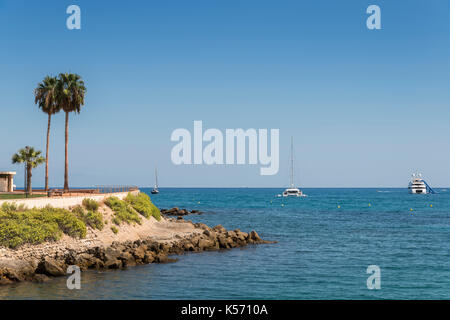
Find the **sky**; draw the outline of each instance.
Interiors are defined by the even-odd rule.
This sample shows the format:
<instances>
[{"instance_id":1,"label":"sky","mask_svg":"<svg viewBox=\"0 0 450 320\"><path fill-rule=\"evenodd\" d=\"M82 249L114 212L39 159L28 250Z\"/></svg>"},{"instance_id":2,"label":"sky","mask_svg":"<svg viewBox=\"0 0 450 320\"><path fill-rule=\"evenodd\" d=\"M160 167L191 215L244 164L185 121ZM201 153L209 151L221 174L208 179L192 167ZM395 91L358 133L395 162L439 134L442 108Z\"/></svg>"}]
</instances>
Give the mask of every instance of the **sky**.
<instances>
[{"instance_id":1,"label":"sky","mask_svg":"<svg viewBox=\"0 0 450 320\"><path fill-rule=\"evenodd\" d=\"M11 164L11 155L27 144L45 151L47 117L34 103L33 91L45 76L67 72L80 73L87 87L85 105L79 115L71 114L69 126L70 186L75 187L124 184L147 186L154 184L154 168L158 168L159 182L162 187L286 187L289 182L290 137L294 137L296 184L302 187L406 187L413 171L419 170L433 187L450 187L450 0L352 1L181 0L159 1L49 1L0 0L0 171L17 171L16 186L23 186L23 167ZM260 165L174 165L171 160L171 150L177 144L169 139L176 128L185 128L192 132L194 120L201 120L205 129L280 129L280 169L277 175L260 176ZM64 116L61 112L52 119L49 165L51 187L62 187L64 174ZM73 3L81 8L81 30L70 30L66 27L67 7ZM366 8L373 3L381 8L381 30L368 30ZM33 185L39 187L44 185L44 165L34 170Z\"/></svg>"}]
</instances>

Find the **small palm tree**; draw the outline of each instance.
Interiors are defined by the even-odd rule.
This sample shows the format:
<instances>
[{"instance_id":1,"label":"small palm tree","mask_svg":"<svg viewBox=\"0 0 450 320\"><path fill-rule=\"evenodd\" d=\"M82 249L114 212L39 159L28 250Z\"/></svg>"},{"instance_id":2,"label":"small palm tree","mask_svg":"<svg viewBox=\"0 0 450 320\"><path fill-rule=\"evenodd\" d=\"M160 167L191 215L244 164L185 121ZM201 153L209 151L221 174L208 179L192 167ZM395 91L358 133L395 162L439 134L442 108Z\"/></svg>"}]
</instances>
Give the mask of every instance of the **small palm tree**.
<instances>
[{"instance_id":1,"label":"small palm tree","mask_svg":"<svg viewBox=\"0 0 450 320\"><path fill-rule=\"evenodd\" d=\"M31 180L32 174L32 169L45 162L45 158L41 156L42 151L37 151L32 147L26 146L25 148L21 149L15 154L13 155L12 160L13 164L21 163L25 163L26 172L27 180L26 190L27 194L32 194Z\"/></svg>"},{"instance_id":2,"label":"small palm tree","mask_svg":"<svg viewBox=\"0 0 450 320\"><path fill-rule=\"evenodd\" d=\"M84 82L79 75L75 74L61 73L58 80L58 105L60 105L62 109L65 113L65 165L64 186L64 190L69 191L68 172L68 133L69 113L72 112L80 113L82 104L84 106L84 98L86 90Z\"/></svg>"},{"instance_id":3,"label":"small palm tree","mask_svg":"<svg viewBox=\"0 0 450 320\"><path fill-rule=\"evenodd\" d=\"M37 104L42 111L48 115L47 138L46 145L46 149L45 182L45 190L48 191L49 187L49 182L48 184L49 177L48 170L49 148L50 131L51 123L51 117L60 111L57 99L57 93L58 79L55 77L46 76L43 80L34 91L35 97L35 104Z\"/></svg>"}]
</instances>

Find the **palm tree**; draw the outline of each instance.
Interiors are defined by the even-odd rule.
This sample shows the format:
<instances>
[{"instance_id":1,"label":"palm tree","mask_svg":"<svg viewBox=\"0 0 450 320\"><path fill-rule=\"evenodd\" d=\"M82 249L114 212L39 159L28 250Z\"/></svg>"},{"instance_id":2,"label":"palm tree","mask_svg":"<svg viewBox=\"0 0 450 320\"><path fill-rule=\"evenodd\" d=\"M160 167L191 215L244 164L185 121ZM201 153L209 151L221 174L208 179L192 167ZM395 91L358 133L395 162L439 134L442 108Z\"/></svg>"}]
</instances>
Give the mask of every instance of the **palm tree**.
<instances>
[{"instance_id":1,"label":"palm tree","mask_svg":"<svg viewBox=\"0 0 450 320\"><path fill-rule=\"evenodd\" d=\"M45 158L41 156L42 151L38 151L31 147L27 146L24 148L20 149L17 153L13 155L12 160L13 164L21 163L25 163L27 181L26 188L26 193L30 195L32 194L31 180L32 174L32 169L45 162Z\"/></svg>"},{"instance_id":2,"label":"palm tree","mask_svg":"<svg viewBox=\"0 0 450 320\"><path fill-rule=\"evenodd\" d=\"M50 131L51 123L51 116L59 112L60 108L57 102L57 89L58 81L56 77L47 76L37 87L34 92L35 96L35 104L37 104L42 111L48 115L47 138L46 145L46 149L45 182L45 190L48 191L49 187L48 181L49 179L48 170L49 148Z\"/></svg>"},{"instance_id":3,"label":"palm tree","mask_svg":"<svg viewBox=\"0 0 450 320\"><path fill-rule=\"evenodd\" d=\"M84 98L86 90L84 82L79 75L75 74L61 73L58 80L58 105L60 105L62 109L65 113L65 165L64 186L64 190L69 191L68 176L68 131L69 113L72 112L80 113L82 104L84 106Z\"/></svg>"}]
</instances>

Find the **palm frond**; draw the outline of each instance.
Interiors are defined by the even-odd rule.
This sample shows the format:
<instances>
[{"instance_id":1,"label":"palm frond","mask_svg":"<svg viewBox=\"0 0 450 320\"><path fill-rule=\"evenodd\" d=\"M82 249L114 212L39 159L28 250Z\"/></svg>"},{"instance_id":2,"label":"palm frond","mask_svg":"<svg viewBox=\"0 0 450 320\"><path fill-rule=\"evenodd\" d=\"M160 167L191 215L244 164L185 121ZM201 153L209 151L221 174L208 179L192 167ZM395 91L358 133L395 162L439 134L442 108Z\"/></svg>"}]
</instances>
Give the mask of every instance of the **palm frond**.
<instances>
[{"instance_id":1,"label":"palm frond","mask_svg":"<svg viewBox=\"0 0 450 320\"><path fill-rule=\"evenodd\" d=\"M45 162L45 159L42 155L41 157L42 151L38 150L35 150L35 148L27 146L27 147L20 149L17 153L12 156L12 162L13 164L22 163L26 163L30 166L34 168L41 164Z\"/></svg>"}]
</instances>

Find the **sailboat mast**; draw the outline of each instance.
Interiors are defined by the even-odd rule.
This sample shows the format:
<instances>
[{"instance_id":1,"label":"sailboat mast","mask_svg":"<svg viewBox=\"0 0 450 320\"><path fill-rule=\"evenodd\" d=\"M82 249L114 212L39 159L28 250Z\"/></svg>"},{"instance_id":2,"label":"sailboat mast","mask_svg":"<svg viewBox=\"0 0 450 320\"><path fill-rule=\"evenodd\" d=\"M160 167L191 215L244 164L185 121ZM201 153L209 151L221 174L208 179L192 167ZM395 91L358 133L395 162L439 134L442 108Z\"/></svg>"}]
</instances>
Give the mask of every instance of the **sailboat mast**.
<instances>
[{"instance_id":1,"label":"sailboat mast","mask_svg":"<svg viewBox=\"0 0 450 320\"><path fill-rule=\"evenodd\" d=\"M294 186L294 164L293 147L293 137L291 137L291 155L290 174L290 183L292 189Z\"/></svg>"},{"instance_id":2,"label":"sailboat mast","mask_svg":"<svg viewBox=\"0 0 450 320\"><path fill-rule=\"evenodd\" d=\"M157 189L158 185L158 179L157 174L157 170L155 167L155 186Z\"/></svg>"}]
</instances>

